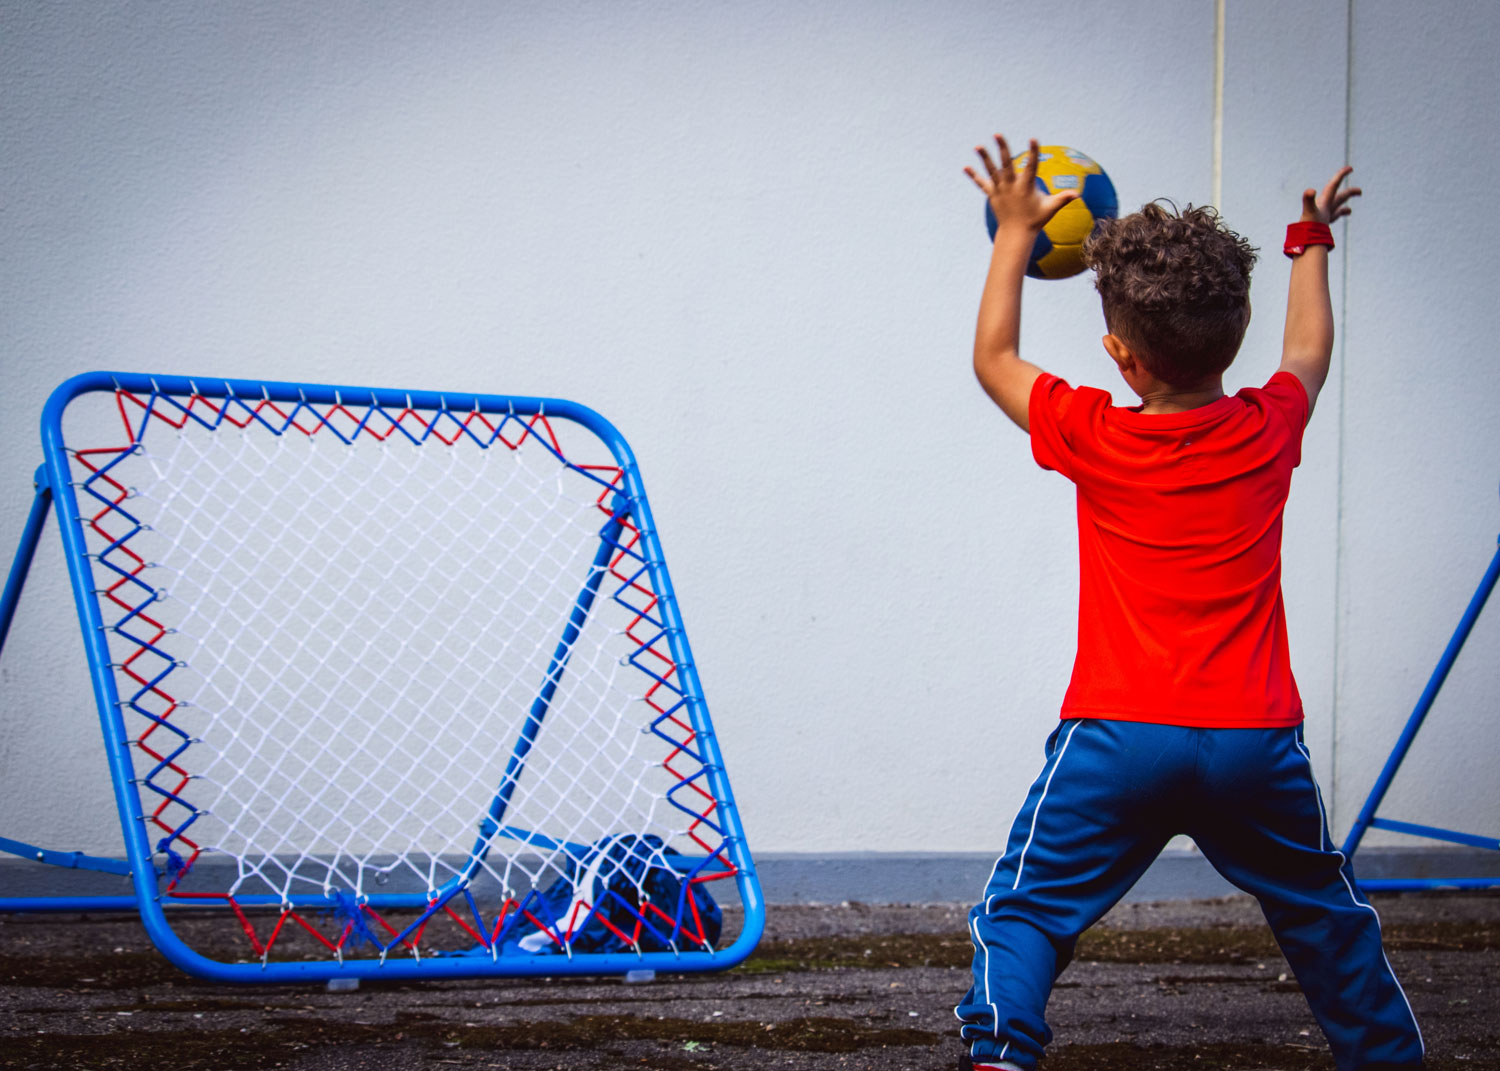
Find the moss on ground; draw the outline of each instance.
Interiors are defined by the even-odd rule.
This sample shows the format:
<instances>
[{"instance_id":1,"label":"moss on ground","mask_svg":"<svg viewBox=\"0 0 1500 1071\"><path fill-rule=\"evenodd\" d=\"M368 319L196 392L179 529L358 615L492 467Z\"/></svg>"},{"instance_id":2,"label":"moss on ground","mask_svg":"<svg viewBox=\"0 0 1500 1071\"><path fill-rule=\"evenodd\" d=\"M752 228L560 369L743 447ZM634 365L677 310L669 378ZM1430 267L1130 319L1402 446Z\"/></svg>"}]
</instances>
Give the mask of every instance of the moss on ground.
<instances>
[{"instance_id":1,"label":"moss on ground","mask_svg":"<svg viewBox=\"0 0 1500 1071\"><path fill-rule=\"evenodd\" d=\"M818 937L764 940L738 971L742 973L771 973L842 968L968 967L973 951L965 933ZM1075 960L1137 964L1227 964L1281 957L1268 928L1263 926L1140 930L1091 929L1080 938ZM0 955L0 985L69 989L78 992L189 983L191 979L154 951L111 952L103 949L94 954L75 951L68 955ZM1440 921L1386 926L1385 941L1388 951L1492 951L1500 948L1500 924Z\"/></svg>"},{"instance_id":2,"label":"moss on ground","mask_svg":"<svg viewBox=\"0 0 1500 1071\"><path fill-rule=\"evenodd\" d=\"M965 934L859 936L764 940L740 970L750 973L845 968L969 967L974 950ZM1268 927L1120 930L1095 928L1082 935L1074 958L1079 961L1139 964L1228 964L1269 958L1279 960L1281 956ZM1386 948L1405 951L1490 951L1500 947L1500 925L1451 922L1392 925L1385 929Z\"/></svg>"}]
</instances>

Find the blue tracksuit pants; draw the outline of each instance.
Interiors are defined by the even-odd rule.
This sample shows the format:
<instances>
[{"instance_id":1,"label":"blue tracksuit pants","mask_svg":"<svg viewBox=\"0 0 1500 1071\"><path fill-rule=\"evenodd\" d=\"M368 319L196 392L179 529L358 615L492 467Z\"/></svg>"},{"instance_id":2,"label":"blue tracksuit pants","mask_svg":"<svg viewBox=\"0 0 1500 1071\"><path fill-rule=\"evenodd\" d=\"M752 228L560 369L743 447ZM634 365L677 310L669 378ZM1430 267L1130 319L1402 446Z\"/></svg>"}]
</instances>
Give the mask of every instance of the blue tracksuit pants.
<instances>
[{"instance_id":1,"label":"blue tracksuit pants","mask_svg":"<svg viewBox=\"0 0 1500 1071\"><path fill-rule=\"evenodd\" d=\"M1006 1060L1031 1069L1052 1037L1043 1015L1053 982L1071 958L1077 937L1129 891L1174 833L1188 834L1223 877L1256 897L1330 1044L1339 1070L1420 1067L1424 1048L1413 1014L1383 952L1377 914L1357 893L1347 860L1333 847L1301 729L1211 729L1079 718L1062 722L1047 742L1045 763L1012 827L1009 842L968 922L975 949L973 985L956 1010L975 1062Z\"/></svg>"}]
</instances>

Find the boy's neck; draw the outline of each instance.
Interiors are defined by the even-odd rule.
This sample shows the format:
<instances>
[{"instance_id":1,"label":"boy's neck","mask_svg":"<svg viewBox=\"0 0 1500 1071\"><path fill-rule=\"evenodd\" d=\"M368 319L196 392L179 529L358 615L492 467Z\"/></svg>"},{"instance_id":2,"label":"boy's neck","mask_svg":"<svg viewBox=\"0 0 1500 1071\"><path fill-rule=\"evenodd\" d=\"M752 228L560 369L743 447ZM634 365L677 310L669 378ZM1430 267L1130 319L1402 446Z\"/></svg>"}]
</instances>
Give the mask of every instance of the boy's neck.
<instances>
[{"instance_id":1,"label":"boy's neck","mask_svg":"<svg viewBox=\"0 0 1500 1071\"><path fill-rule=\"evenodd\" d=\"M1211 404L1224 396L1222 372L1207 377L1195 384L1183 385L1168 383L1152 373L1147 364L1138 357L1129 343L1111 332L1102 339L1106 351L1115 362L1122 377L1130 388L1141 400L1141 405L1131 408L1142 414L1155 415L1185 412Z\"/></svg>"},{"instance_id":2,"label":"boy's neck","mask_svg":"<svg viewBox=\"0 0 1500 1071\"><path fill-rule=\"evenodd\" d=\"M1220 376L1211 381L1192 388L1183 388L1159 382L1144 387L1137 392L1141 400L1140 406L1136 408L1139 413L1152 415L1184 412L1211 404L1225 396Z\"/></svg>"}]
</instances>

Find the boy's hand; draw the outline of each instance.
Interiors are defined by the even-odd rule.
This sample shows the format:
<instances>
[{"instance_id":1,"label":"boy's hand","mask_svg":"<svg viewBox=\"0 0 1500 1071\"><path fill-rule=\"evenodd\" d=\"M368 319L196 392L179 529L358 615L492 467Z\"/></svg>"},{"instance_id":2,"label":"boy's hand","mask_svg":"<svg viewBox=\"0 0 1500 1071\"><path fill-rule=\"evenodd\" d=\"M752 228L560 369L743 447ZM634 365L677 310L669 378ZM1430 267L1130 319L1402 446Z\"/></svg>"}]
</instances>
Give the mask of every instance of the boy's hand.
<instances>
[{"instance_id":1,"label":"boy's hand","mask_svg":"<svg viewBox=\"0 0 1500 1071\"><path fill-rule=\"evenodd\" d=\"M1079 191L1063 191L1053 194L1044 194L1037 184L1036 175L1039 159L1038 142L1031 138L1026 163L1020 171L1016 171L1006 140L997 133L995 140L999 158L998 167L984 146L975 148L983 164L984 175L978 174L972 166L963 169L986 196L1001 230L1018 227L1037 232L1065 205L1080 196Z\"/></svg>"},{"instance_id":2,"label":"boy's hand","mask_svg":"<svg viewBox=\"0 0 1500 1071\"><path fill-rule=\"evenodd\" d=\"M1304 190L1301 221L1330 224L1340 218L1350 215L1352 210L1348 203L1353 198L1362 195L1360 187L1342 187L1342 184L1352 171L1352 167L1346 165L1339 170L1319 193L1311 188Z\"/></svg>"}]
</instances>

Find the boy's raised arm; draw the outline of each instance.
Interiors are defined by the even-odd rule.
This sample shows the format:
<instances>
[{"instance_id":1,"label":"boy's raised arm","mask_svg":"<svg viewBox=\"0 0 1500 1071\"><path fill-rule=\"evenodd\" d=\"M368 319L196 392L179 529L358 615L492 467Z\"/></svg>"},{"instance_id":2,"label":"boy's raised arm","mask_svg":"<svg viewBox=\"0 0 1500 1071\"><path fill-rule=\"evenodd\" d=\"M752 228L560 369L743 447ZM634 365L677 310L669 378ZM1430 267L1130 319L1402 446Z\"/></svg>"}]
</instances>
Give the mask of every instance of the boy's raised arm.
<instances>
[{"instance_id":1,"label":"boy's raised arm","mask_svg":"<svg viewBox=\"0 0 1500 1071\"><path fill-rule=\"evenodd\" d=\"M1291 372L1301 381L1309 398L1309 415L1329 372L1333 344L1334 326L1328 279L1329 246L1309 245L1294 258L1290 281L1281 370ZM1352 213L1348 201L1362 192L1358 187L1342 187L1353 168L1346 166L1339 170L1320 192L1310 189L1304 190L1301 221L1328 224Z\"/></svg>"},{"instance_id":2,"label":"boy's raised arm","mask_svg":"<svg viewBox=\"0 0 1500 1071\"><path fill-rule=\"evenodd\" d=\"M1039 231L1058 210L1079 195L1075 190L1046 195L1037 187L1038 142L1032 138L1029 155L1023 170L1016 171L1005 139L997 134L998 166L984 146L977 147L984 174L971 167L963 169L987 197L998 224L991 261L979 309L974 348L974 372L985 391L1022 430L1029 430L1029 400L1032 386L1043 370L1019 358L1019 337L1022 284L1031 251Z\"/></svg>"}]
</instances>

